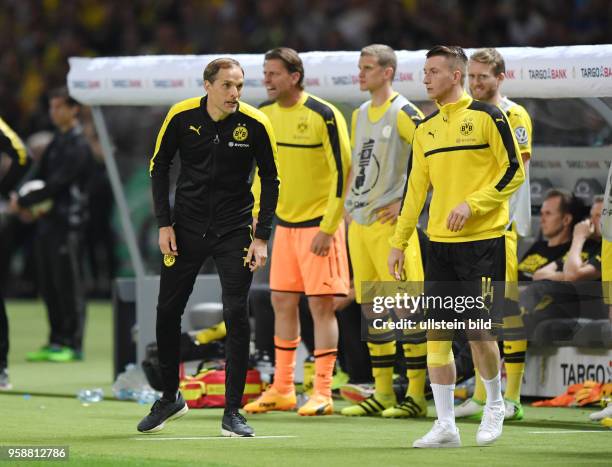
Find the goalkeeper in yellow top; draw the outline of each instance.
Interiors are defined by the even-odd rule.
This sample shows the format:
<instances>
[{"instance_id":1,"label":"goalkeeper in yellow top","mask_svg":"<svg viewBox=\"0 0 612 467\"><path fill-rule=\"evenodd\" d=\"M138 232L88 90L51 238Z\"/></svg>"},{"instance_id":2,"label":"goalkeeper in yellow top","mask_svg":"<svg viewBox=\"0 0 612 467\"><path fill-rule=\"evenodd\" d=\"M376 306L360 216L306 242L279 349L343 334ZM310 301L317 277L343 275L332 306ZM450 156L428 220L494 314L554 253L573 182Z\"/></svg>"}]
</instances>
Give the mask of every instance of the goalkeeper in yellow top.
<instances>
[{"instance_id":1,"label":"goalkeeper in yellow top","mask_svg":"<svg viewBox=\"0 0 612 467\"><path fill-rule=\"evenodd\" d=\"M350 163L350 143L345 119L335 107L303 90L304 69L302 61L295 50L283 46L266 52L264 64L264 82L270 101L260 105L261 111L269 117L277 138L279 175L281 182L279 201L276 212L277 224L272 250L270 281L272 303L275 316L275 372L273 386L258 399L246 405L243 409L252 413L293 409L296 404L294 377L296 351L300 341L298 306L301 294L306 294L314 325L315 349L315 370L314 393L298 411L299 415L325 415L333 413L331 385L338 345L338 328L334 307L334 295L346 296L349 290L349 276L344 227L342 222L345 185Z\"/></svg>"},{"instance_id":2,"label":"goalkeeper in yellow top","mask_svg":"<svg viewBox=\"0 0 612 467\"><path fill-rule=\"evenodd\" d=\"M364 317L373 317L371 298L363 290L362 282L390 281L386 260L390 250L389 239L393 234L406 182L412 140L416 127L423 117L422 112L406 99L393 90L392 85L397 66L396 54L388 45L374 44L362 48L359 60L359 83L361 91L369 91L371 98L354 111L352 118L351 144L353 149L351 175L349 179L345 208L351 219L348 232L349 251L352 265L356 299L361 305ZM427 407L424 392L426 373L426 347L424 330L405 335L403 345L409 384L405 399L398 404L393 389L393 373L396 351L394 330L378 330L368 325L368 342L375 385L375 393L358 404L344 408L341 413L348 416L356 416L381 414L385 417L426 417ZM419 282L424 279L418 231L414 231L406 252L411 260L406 262L405 274L408 281Z\"/></svg>"},{"instance_id":3,"label":"goalkeeper in yellow top","mask_svg":"<svg viewBox=\"0 0 612 467\"><path fill-rule=\"evenodd\" d=\"M510 222L505 232L506 260L506 287L503 322L504 350L504 360L507 376L507 382L505 394L505 420L519 420L523 418L523 409L520 403L520 392L525 364L525 356L527 345L525 330L518 304L518 235L525 236L529 234L531 208L528 166L531 157L532 133L532 122L525 108L501 95L501 86L505 78L505 63L501 54L494 48L484 48L473 53L468 63L468 82L472 96L476 99L499 107L506 115L516 137L525 169L525 181L510 199ZM481 418L486 396L483 383L476 367L475 390L473 396L455 409L456 417Z\"/></svg>"}]
</instances>

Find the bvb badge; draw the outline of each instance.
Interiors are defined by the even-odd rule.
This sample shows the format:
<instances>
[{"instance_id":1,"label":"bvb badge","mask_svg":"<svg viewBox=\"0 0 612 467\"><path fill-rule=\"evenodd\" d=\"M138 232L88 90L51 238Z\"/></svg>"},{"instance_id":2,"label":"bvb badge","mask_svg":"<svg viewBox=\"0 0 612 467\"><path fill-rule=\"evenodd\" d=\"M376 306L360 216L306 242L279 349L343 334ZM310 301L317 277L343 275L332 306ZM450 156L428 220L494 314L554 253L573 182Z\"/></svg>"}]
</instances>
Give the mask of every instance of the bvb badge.
<instances>
[{"instance_id":1,"label":"bvb badge","mask_svg":"<svg viewBox=\"0 0 612 467\"><path fill-rule=\"evenodd\" d=\"M167 267L171 267L175 264L176 258L175 256L166 254L164 257L163 261L165 266Z\"/></svg>"},{"instance_id":2,"label":"bvb badge","mask_svg":"<svg viewBox=\"0 0 612 467\"><path fill-rule=\"evenodd\" d=\"M470 135L473 130L473 124L470 120L466 120L461 123L460 128L460 132L463 136L467 136Z\"/></svg>"},{"instance_id":3,"label":"bvb badge","mask_svg":"<svg viewBox=\"0 0 612 467\"><path fill-rule=\"evenodd\" d=\"M241 142L247 139L248 135L248 131L246 127L242 124L238 124L238 126L234 129L233 134L234 141L235 140Z\"/></svg>"}]
</instances>

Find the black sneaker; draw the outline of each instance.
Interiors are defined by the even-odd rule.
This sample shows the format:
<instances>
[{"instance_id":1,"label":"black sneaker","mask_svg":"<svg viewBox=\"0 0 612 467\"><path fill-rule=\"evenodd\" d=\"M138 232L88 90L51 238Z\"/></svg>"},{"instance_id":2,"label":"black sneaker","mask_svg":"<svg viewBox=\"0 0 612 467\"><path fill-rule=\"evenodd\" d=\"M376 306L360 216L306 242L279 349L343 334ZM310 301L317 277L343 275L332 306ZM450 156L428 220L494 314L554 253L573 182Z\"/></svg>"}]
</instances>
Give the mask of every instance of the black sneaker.
<instances>
[{"instance_id":1,"label":"black sneaker","mask_svg":"<svg viewBox=\"0 0 612 467\"><path fill-rule=\"evenodd\" d=\"M221 432L224 437L254 437L255 435L254 430L246 423L246 419L236 410L228 412L225 412L222 421L222 428Z\"/></svg>"},{"instance_id":2,"label":"black sneaker","mask_svg":"<svg viewBox=\"0 0 612 467\"><path fill-rule=\"evenodd\" d=\"M141 420L137 427L138 431L145 433L152 433L157 432L163 429L166 421L167 421L179 418L188 412L188 408L182 396L179 391L176 401L169 401L163 398L163 397L154 403L149 414Z\"/></svg>"}]
</instances>

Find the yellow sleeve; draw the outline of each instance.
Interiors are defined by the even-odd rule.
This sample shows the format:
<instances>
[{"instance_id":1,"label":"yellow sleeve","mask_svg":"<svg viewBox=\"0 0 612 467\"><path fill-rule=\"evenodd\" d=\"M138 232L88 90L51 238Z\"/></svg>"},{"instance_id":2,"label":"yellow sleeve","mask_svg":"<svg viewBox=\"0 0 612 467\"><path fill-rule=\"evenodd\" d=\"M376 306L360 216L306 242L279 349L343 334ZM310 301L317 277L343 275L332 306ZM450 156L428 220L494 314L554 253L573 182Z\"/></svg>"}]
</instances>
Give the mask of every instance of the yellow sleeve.
<instances>
[{"instance_id":1,"label":"yellow sleeve","mask_svg":"<svg viewBox=\"0 0 612 467\"><path fill-rule=\"evenodd\" d=\"M397 126L400 137L408 144L412 144L416 127L424 117L421 111L415 106L409 103L408 103L398 112L397 119Z\"/></svg>"},{"instance_id":2,"label":"yellow sleeve","mask_svg":"<svg viewBox=\"0 0 612 467\"><path fill-rule=\"evenodd\" d=\"M466 200L473 215L482 215L496 208L505 201L519 188L525 177L525 173L519 147L513 132L505 115L501 110L497 109L494 113L484 119L485 135L492 152L498 163L499 170L492 184L469 195Z\"/></svg>"},{"instance_id":3,"label":"yellow sleeve","mask_svg":"<svg viewBox=\"0 0 612 467\"><path fill-rule=\"evenodd\" d=\"M261 181L259 177L258 169L255 168L253 183L251 188L251 192L254 198L254 205L252 211L252 218L258 218L260 207L261 185Z\"/></svg>"},{"instance_id":4,"label":"yellow sleeve","mask_svg":"<svg viewBox=\"0 0 612 467\"><path fill-rule=\"evenodd\" d=\"M532 149L532 122L530 117L526 110L521 106L518 105L511 108L508 119L515 135L521 154L528 153L531 159Z\"/></svg>"},{"instance_id":5,"label":"yellow sleeve","mask_svg":"<svg viewBox=\"0 0 612 467\"><path fill-rule=\"evenodd\" d=\"M350 142L351 148L354 149L355 147L355 133L356 129L357 119L359 108L358 108L353 111L351 121L351 125Z\"/></svg>"},{"instance_id":6,"label":"yellow sleeve","mask_svg":"<svg viewBox=\"0 0 612 467\"><path fill-rule=\"evenodd\" d=\"M320 225L320 230L329 234L333 234L336 230L342 218L344 210L344 202L345 186L351 163L351 157L350 140L345 119L337 109L333 108L333 118L329 119L322 119L323 131L323 146L327 159L328 165L333 176L333 182L331 185L326 210Z\"/></svg>"},{"instance_id":7,"label":"yellow sleeve","mask_svg":"<svg viewBox=\"0 0 612 467\"><path fill-rule=\"evenodd\" d=\"M405 197L403 201L403 207L397 222L394 234L389 241L390 245L394 248L405 250L408 245L408 241L412 235L418 223L418 219L425 202L430 183L428 168L417 134L413 141L413 163L408 182L408 186Z\"/></svg>"}]
</instances>

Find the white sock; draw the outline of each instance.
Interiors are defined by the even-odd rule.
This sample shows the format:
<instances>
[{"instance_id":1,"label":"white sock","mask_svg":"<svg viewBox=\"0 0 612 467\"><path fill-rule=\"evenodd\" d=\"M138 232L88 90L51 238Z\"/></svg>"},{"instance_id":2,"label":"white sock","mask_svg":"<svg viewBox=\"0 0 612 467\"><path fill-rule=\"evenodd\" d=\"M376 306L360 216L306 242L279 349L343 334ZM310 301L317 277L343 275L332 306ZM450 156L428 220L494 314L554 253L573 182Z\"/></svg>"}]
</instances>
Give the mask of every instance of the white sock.
<instances>
[{"instance_id":1,"label":"white sock","mask_svg":"<svg viewBox=\"0 0 612 467\"><path fill-rule=\"evenodd\" d=\"M453 427L455 424L454 401L454 394L455 384L448 385L434 384L432 382L431 386L433 394L438 420L445 423L450 423Z\"/></svg>"},{"instance_id":2,"label":"white sock","mask_svg":"<svg viewBox=\"0 0 612 467\"><path fill-rule=\"evenodd\" d=\"M487 397L486 398L486 404L489 406L496 406L503 403L503 399L501 389L501 377L499 371L496 376L489 380L484 379L481 375L481 378L485 387Z\"/></svg>"}]
</instances>

